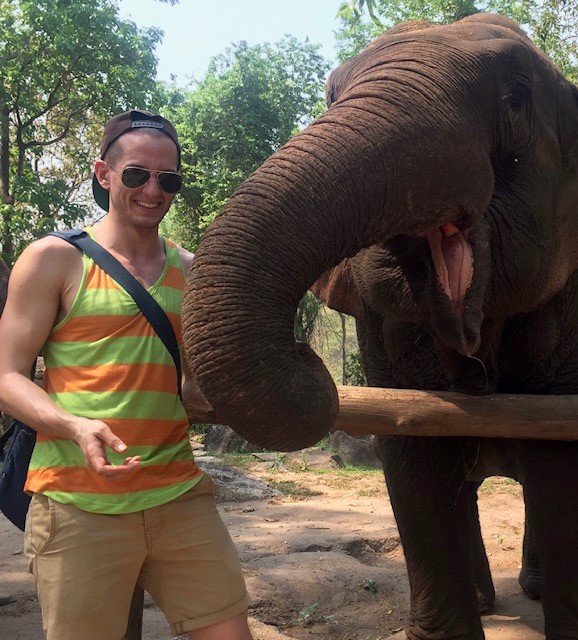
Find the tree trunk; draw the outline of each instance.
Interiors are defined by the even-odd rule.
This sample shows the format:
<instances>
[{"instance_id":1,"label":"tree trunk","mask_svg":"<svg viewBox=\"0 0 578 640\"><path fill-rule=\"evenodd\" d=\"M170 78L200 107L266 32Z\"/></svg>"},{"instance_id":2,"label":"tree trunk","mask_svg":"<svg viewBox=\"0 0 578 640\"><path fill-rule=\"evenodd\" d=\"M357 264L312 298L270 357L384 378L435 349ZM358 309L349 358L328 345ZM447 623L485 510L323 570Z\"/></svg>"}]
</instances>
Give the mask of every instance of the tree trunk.
<instances>
[{"instance_id":1,"label":"tree trunk","mask_svg":"<svg viewBox=\"0 0 578 640\"><path fill-rule=\"evenodd\" d=\"M10 191L10 140L9 117L9 110L3 106L0 115L0 200L1 204L0 217L0 237L2 245L2 257L9 266L12 266L13 254L13 244L10 226L10 218L13 202L13 198Z\"/></svg>"},{"instance_id":2,"label":"tree trunk","mask_svg":"<svg viewBox=\"0 0 578 640\"><path fill-rule=\"evenodd\" d=\"M339 313L340 318L341 322L341 349L342 371L342 384L345 385L347 384L346 360L347 356L346 349L346 315L343 313Z\"/></svg>"}]
</instances>

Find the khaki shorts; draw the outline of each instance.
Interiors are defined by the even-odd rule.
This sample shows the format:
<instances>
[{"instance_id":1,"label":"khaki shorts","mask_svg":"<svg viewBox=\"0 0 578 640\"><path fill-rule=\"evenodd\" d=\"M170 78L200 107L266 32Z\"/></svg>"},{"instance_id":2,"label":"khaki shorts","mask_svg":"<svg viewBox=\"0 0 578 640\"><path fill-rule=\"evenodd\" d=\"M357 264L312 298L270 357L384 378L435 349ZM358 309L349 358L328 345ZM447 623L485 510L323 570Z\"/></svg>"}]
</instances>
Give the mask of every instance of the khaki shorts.
<instances>
[{"instance_id":1,"label":"khaki shorts","mask_svg":"<svg viewBox=\"0 0 578 640\"><path fill-rule=\"evenodd\" d=\"M40 494L34 494L27 517L25 540L25 552L35 579L42 612L44 629L48 640L122 640L126 631L132 593L137 582L150 594L171 625L171 632L175 635L228 620L243 612L248 607L248 598L236 549L216 508L212 480L205 476L194 488L170 503L132 514L106 515L85 512L71 505L58 503Z\"/></svg>"}]
</instances>

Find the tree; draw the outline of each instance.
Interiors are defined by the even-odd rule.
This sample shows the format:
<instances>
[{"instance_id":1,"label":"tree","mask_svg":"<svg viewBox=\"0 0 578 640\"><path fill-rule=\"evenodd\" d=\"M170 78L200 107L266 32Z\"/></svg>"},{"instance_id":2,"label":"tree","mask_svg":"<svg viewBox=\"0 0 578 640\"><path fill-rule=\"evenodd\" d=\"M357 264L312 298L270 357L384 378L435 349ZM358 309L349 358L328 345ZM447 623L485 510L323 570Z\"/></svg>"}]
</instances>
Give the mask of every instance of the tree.
<instances>
[{"instance_id":1,"label":"tree","mask_svg":"<svg viewBox=\"0 0 578 640\"><path fill-rule=\"evenodd\" d=\"M5 44L0 56L0 230L2 242L2 256L10 265L25 243L55 227L58 221L69 226L87 214L87 208L71 201L71 193L76 187L62 171L74 159L76 173L88 178L94 147L88 153L81 140L83 129L96 122L101 130L105 120L115 112L149 102L155 87L156 62L153 49L163 34L157 29L138 30L133 22L119 20L117 4L112 0L0 0L0 40Z\"/></svg>"},{"instance_id":2,"label":"tree","mask_svg":"<svg viewBox=\"0 0 578 640\"><path fill-rule=\"evenodd\" d=\"M531 34L535 42L553 61L561 71L565 75L574 82L578 83L578 7L576 3L563 0L546 0L540 6L540 11L531 25Z\"/></svg>"},{"instance_id":3,"label":"tree","mask_svg":"<svg viewBox=\"0 0 578 640\"><path fill-rule=\"evenodd\" d=\"M310 292L307 292L300 302L294 320L294 334L296 341L310 343L312 338L319 314L324 304Z\"/></svg>"},{"instance_id":4,"label":"tree","mask_svg":"<svg viewBox=\"0 0 578 640\"><path fill-rule=\"evenodd\" d=\"M521 25L533 40L554 62L563 73L572 80L578 80L578 5L567 0L427 0L349 0L341 4L338 15L342 25L337 35L339 50L338 59L343 62L359 52L386 29L401 21L416 19L428 20L435 23L446 24L479 12L493 12L508 16Z\"/></svg>"},{"instance_id":5,"label":"tree","mask_svg":"<svg viewBox=\"0 0 578 640\"><path fill-rule=\"evenodd\" d=\"M195 248L201 235L236 187L268 157L291 137L299 126L303 126L319 113L323 95L324 80L330 66L318 52L320 46L301 42L290 35L273 45L267 43L253 46L240 42L212 60L204 78L187 92L168 86L163 97L167 114L176 124L183 147L182 160L186 186L179 201L174 205L169 222L172 235L190 249Z\"/></svg>"}]
</instances>

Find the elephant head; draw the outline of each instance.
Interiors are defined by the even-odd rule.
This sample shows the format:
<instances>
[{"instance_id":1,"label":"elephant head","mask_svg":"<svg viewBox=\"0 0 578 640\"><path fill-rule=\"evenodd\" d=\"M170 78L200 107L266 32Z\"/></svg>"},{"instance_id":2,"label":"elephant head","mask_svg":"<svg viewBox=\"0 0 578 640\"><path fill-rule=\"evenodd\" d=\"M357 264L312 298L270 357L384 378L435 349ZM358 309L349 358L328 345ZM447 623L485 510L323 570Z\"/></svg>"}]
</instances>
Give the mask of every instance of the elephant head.
<instances>
[{"instance_id":1,"label":"elephant head","mask_svg":"<svg viewBox=\"0 0 578 640\"><path fill-rule=\"evenodd\" d=\"M439 343L450 352L471 356L484 347L484 321L534 309L559 291L577 266L575 225L578 212L578 92L512 21L496 15L479 14L446 26L407 22L388 31L354 59L334 71L327 84L328 111L266 161L234 194L203 237L186 286L183 322L186 355L202 389L220 420L261 446L282 450L305 447L319 440L332 426L339 407L335 386L320 360L307 346L293 341L294 312L301 297L324 273L323 289L338 272L329 270L340 264L340 289L353 314L364 314L362 285L379 291L382 277L397 279L398 286L383 294L388 313L422 316ZM379 258L381 266L372 282L355 282L348 267L348 259L368 264Z\"/></svg>"}]
</instances>

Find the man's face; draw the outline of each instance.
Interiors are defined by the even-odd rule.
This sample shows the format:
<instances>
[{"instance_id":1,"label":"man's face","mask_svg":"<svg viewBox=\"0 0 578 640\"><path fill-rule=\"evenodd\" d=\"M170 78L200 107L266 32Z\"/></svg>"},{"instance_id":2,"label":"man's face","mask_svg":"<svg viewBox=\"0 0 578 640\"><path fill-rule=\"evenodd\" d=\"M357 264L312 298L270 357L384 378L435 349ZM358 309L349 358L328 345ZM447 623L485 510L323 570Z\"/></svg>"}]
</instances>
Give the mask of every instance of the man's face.
<instances>
[{"instance_id":1,"label":"man's face","mask_svg":"<svg viewBox=\"0 0 578 640\"><path fill-rule=\"evenodd\" d=\"M166 214L174 198L174 194L167 193L160 186L154 172L144 185L134 188L127 187L122 183L121 173L127 167L137 167L154 171L177 171L178 157L176 146L167 135L156 135L144 129L125 134L115 142L115 148L110 160L110 164L100 159L95 164L95 172L103 187L109 189L109 214L120 218L137 226L156 227Z\"/></svg>"}]
</instances>

